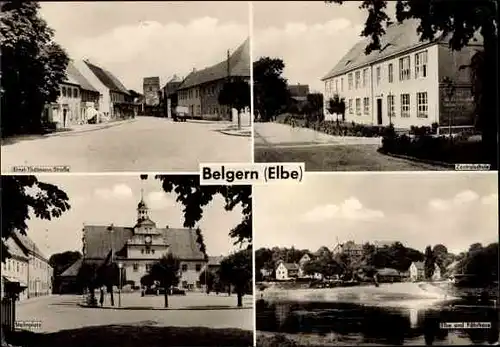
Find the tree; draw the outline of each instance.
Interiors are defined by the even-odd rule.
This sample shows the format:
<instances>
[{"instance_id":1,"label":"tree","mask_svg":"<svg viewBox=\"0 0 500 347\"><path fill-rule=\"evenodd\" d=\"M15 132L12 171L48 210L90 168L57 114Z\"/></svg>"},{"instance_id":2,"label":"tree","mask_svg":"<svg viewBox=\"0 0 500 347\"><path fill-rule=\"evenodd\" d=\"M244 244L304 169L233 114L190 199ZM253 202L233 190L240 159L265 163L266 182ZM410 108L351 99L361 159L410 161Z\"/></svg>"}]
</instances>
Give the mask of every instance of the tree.
<instances>
[{"instance_id":1,"label":"tree","mask_svg":"<svg viewBox=\"0 0 500 347\"><path fill-rule=\"evenodd\" d=\"M430 245L426 247L425 251L424 270L424 274L426 279L431 279L433 274L434 274L435 268L435 258Z\"/></svg>"},{"instance_id":2,"label":"tree","mask_svg":"<svg viewBox=\"0 0 500 347\"><path fill-rule=\"evenodd\" d=\"M180 266L180 261L170 253L164 256L157 262L153 264L149 273L150 273L152 279L159 282L161 287L164 288L164 307L167 308L168 306L168 294L171 287L178 285L180 278L179 270Z\"/></svg>"},{"instance_id":3,"label":"tree","mask_svg":"<svg viewBox=\"0 0 500 347\"><path fill-rule=\"evenodd\" d=\"M305 107L306 116L306 120L310 122L310 121L315 122L324 120L323 107L324 107L323 96L321 93L311 93L307 95L307 103Z\"/></svg>"},{"instance_id":4,"label":"tree","mask_svg":"<svg viewBox=\"0 0 500 347\"><path fill-rule=\"evenodd\" d=\"M327 109L327 111L331 114L336 114L337 116L337 122L338 120L338 115L341 114L342 116L342 121L346 120L345 119L345 108L346 110L345 100L342 98L337 94L336 93L333 97L328 100Z\"/></svg>"},{"instance_id":5,"label":"tree","mask_svg":"<svg viewBox=\"0 0 500 347\"><path fill-rule=\"evenodd\" d=\"M476 55L471 63L471 67L474 71L475 85L473 89L478 119L478 126L482 133L483 152L489 154L489 161L495 170L498 164L498 110L497 102L498 90L497 82L498 16L498 6L496 0L465 0L461 1L443 0L416 1L411 0L399 0L395 2L396 14L396 20L400 22L412 18L420 20L420 24L417 30L421 40L433 40L438 34L445 38L449 38L449 47L457 52L475 40L475 34L479 32L483 40L483 52ZM385 33L384 24L389 25L392 21L386 12L388 1L384 0L365 0L359 7L368 11L365 27L361 34L366 37L371 37L371 41L365 49L365 54L381 49L380 39ZM343 4L343 0L325 1Z\"/></svg>"},{"instance_id":6,"label":"tree","mask_svg":"<svg viewBox=\"0 0 500 347\"><path fill-rule=\"evenodd\" d=\"M145 287L149 287L153 286L154 282L154 280L150 273L148 273L141 277L140 282L141 286Z\"/></svg>"},{"instance_id":7,"label":"tree","mask_svg":"<svg viewBox=\"0 0 500 347\"><path fill-rule=\"evenodd\" d=\"M290 95L287 86L287 81L282 75L285 65L283 60L277 58L263 57L253 63L253 80L254 102L254 106L263 121L269 121L274 120L280 110L287 105Z\"/></svg>"},{"instance_id":8,"label":"tree","mask_svg":"<svg viewBox=\"0 0 500 347\"><path fill-rule=\"evenodd\" d=\"M66 77L66 69L69 59L66 53L58 44L53 41L54 32L40 16L38 12L40 7L37 2L8 1L1 4L1 13L0 40L2 55L2 116L1 129L3 135L9 135L30 132L39 132L42 128L42 115L45 105L56 100L59 94L59 85Z\"/></svg>"},{"instance_id":9,"label":"tree","mask_svg":"<svg viewBox=\"0 0 500 347\"><path fill-rule=\"evenodd\" d=\"M200 284L205 285L206 287L206 293L208 294L212 291L213 291L215 283L216 283L216 278L215 274L207 269L205 269L201 274L200 272L199 278Z\"/></svg>"},{"instance_id":10,"label":"tree","mask_svg":"<svg viewBox=\"0 0 500 347\"><path fill-rule=\"evenodd\" d=\"M163 190L168 193L175 193L177 196L177 201L184 205L184 227L192 228L202 218L203 214L202 208L210 203L216 195L220 194L225 200L225 207L226 211L231 211L237 206L241 205L243 217L242 221L229 232L230 237L236 239L234 244L252 243L252 187L248 185L220 186L201 186L199 180L199 175L158 175L154 177L161 181ZM141 179L147 179L148 175L140 175Z\"/></svg>"},{"instance_id":11,"label":"tree","mask_svg":"<svg viewBox=\"0 0 500 347\"><path fill-rule=\"evenodd\" d=\"M55 185L39 181L35 176L2 176L0 180L2 189L2 200L9 203L2 204L1 231L2 229L1 261L4 263L6 258L10 258L11 256L4 242L7 239L17 230L22 234L26 236L27 225L27 221L31 219L30 214L38 218L48 220L59 217L65 212L70 209L69 199L66 193L60 189Z\"/></svg>"},{"instance_id":12,"label":"tree","mask_svg":"<svg viewBox=\"0 0 500 347\"><path fill-rule=\"evenodd\" d=\"M245 293L252 289L252 279L253 275L252 270L252 249L246 249L233 254L222 260L219 270L219 274L221 281L233 285L237 295L237 307L243 307L242 299Z\"/></svg>"},{"instance_id":13,"label":"tree","mask_svg":"<svg viewBox=\"0 0 500 347\"><path fill-rule=\"evenodd\" d=\"M206 246L204 240L204 238L202 232L200 228L196 228L195 232L196 234L196 242L198 243L200 251L203 253L205 262L206 261L208 261L208 255L206 251Z\"/></svg>"},{"instance_id":14,"label":"tree","mask_svg":"<svg viewBox=\"0 0 500 347\"><path fill-rule=\"evenodd\" d=\"M241 128L241 117L240 112L246 107L250 107L250 97L251 92L249 83L241 79L234 79L226 82L223 86L219 94L218 99L219 104L227 106L232 109L233 108L237 110L238 114L238 128Z\"/></svg>"}]
</instances>

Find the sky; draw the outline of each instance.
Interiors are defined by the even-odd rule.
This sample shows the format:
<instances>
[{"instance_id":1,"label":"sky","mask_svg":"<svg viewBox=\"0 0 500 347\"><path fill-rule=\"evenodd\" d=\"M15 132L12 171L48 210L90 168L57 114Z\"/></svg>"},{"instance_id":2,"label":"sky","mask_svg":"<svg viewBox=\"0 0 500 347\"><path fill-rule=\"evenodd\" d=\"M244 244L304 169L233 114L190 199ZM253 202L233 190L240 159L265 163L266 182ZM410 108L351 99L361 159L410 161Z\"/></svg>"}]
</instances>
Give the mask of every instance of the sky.
<instances>
[{"instance_id":1,"label":"sky","mask_svg":"<svg viewBox=\"0 0 500 347\"><path fill-rule=\"evenodd\" d=\"M150 209L150 218L157 223L158 227L182 228L184 220L182 211L183 205L176 202L176 195L164 193L160 181L151 176L146 180L140 180L139 174L111 176L107 175L98 176L92 175L62 175L38 176L40 181L54 184L67 193L71 209L58 218L48 221L39 219L32 215L28 223L28 236L36 242L42 252L48 257L52 254L67 251L82 251L82 230L84 223L88 225L108 225L112 223L117 226L133 227L137 219L136 207L141 197L141 189L144 189L144 196L146 203ZM203 233L208 255L214 256L226 255L239 250L239 246L234 246L233 241L228 235L229 231L242 220L242 212L239 206L232 211L225 211L223 199L218 195L211 203L204 208L203 217L198 224Z\"/></svg>"},{"instance_id":2,"label":"sky","mask_svg":"<svg viewBox=\"0 0 500 347\"><path fill-rule=\"evenodd\" d=\"M247 2L199 1L153 2L142 1L138 2L42 2L40 14L55 31L55 41L63 46L73 59L86 58L100 65L114 74L127 88L142 92L142 77L160 76L162 87L174 73L184 78L193 68L201 69L223 61L227 56L227 50L235 50L249 35L249 7Z\"/></svg>"},{"instance_id":3,"label":"sky","mask_svg":"<svg viewBox=\"0 0 500 347\"><path fill-rule=\"evenodd\" d=\"M338 242L342 243L350 240L360 243L379 241L386 242L400 241L406 246L422 251L429 245L444 244L450 252L457 253L467 250L471 244L479 242L485 245L498 241L498 196L497 173L427 173L363 173L307 174L301 184L285 184L254 187L254 247L292 247L314 251L323 246L333 248Z\"/></svg>"},{"instance_id":4,"label":"sky","mask_svg":"<svg viewBox=\"0 0 500 347\"><path fill-rule=\"evenodd\" d=\"M312 91L322 92L324 88L321 80L361 37L361 33L366 19L366 10L359 9L359 2L347 1L343 5L333 4L327 4L323 1L292 1L288 2L270 1L259 1L253 3L254 20L253 25L253 60L266 56L284 59L285 65L284 76L290 84L308 84ZM387 10L390 14L394 12L392 6Z\"/></svg>"}]
</instances>

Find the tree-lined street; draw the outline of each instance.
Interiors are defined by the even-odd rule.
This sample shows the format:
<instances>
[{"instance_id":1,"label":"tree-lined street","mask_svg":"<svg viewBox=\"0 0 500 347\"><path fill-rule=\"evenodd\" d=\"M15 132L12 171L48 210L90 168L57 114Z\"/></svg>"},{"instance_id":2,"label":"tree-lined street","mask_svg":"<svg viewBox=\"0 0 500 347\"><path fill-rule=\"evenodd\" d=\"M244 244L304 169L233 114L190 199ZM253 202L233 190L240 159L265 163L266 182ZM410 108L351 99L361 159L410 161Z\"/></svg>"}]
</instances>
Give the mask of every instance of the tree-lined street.
<instances>
[{"instance_id":1,"label":"tree-lined street","mask_svg":"<svg viewBox=\"0 0 500 347\"><path fill-rule=\"evenodd\" d=\"M140 117L133 121L93 131L70 132L27 140L11 140L2 146L2 172L10 171L17 165L47 166L62 165L70 166L71 172L108 172L139 171L199 171L199 162L249 162L251 157L251 138L224 134L219 131L228 127L230 123L197 121L177 122L162 118Z\"/></svg>"}]
</instances>

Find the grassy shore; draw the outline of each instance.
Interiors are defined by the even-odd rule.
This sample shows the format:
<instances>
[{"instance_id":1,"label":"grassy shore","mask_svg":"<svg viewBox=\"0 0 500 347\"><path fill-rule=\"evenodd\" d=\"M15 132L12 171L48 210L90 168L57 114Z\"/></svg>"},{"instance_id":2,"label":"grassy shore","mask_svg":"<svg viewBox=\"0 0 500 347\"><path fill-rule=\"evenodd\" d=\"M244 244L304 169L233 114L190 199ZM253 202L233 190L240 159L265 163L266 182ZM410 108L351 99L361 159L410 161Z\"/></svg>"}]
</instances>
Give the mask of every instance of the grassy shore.
<instances>
[{"instance_id":1,"label":"grassy shore","mask_svg":"<svg viewBox=\"0 0 500 347\"><path fill-rule=\"evenodd\" d=\"M253 342L253 332L239 329L213 329L201 327L166 327L122 325L110 325L106 326L93 326L44 334L25 331L17 332L8 337L8 342L16 346L31 347L91 347L95 346L118 347L131 347L142 346L155 347L178 346L251 346Z\"/></svg>"}]
</instances>

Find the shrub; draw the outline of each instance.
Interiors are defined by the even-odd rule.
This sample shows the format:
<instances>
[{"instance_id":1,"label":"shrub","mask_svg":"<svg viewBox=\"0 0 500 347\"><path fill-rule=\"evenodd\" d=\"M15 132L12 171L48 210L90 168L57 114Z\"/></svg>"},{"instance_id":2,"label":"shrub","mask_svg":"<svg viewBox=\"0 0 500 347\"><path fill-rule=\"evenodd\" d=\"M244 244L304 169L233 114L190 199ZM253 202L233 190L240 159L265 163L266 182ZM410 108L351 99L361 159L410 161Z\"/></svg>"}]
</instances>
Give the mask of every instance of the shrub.
<instances>
[{"instance_id":1,"label":"shrub","mask_svg":"<svg viewBox=\"0 0 500 347\"><path fill-rule=\"evenodd\" d=\"M97 298L94 296L96 295L88 294L86 298L86 305L92 307L97 307L98 305Z\"/></svg>"},{"instance_id":2,"label":"shrub","mask_svg":"<svg viewBox=\"0 0 500 347\"><path fill-rule=\"evenodd\" d=\"M277 334L272 336L260 335L260 333L257 337L257 341L256 345L259 347L273 347L277 346L288 347L298 347L299 345L294 341L281 334Z\"/></svg>"}]
</instances>

